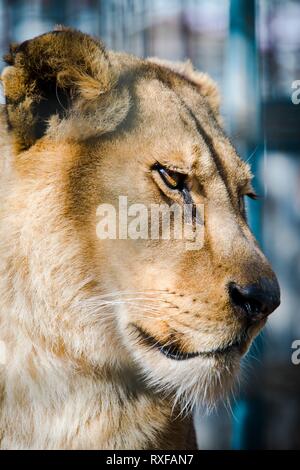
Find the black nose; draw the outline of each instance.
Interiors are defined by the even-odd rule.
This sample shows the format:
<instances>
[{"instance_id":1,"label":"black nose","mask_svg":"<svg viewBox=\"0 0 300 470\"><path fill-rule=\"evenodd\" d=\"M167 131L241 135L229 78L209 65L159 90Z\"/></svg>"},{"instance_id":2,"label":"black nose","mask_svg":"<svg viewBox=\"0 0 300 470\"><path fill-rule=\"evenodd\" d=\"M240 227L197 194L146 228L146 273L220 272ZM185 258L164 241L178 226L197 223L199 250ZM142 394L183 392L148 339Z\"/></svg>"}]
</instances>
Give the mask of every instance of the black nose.
<instances>
[{"instance_id":1,"label":"black nose","mask_svg":"<svg viewBox=\"0 0 300 470\"><path fill-rule=\"evenodd\" d=\"M271 280L264 278L254 284L243 286L238 285L234 282L231 282L228 287L231 300L237 312L247 317L247 321L258 321L270 315L280 304L280 291L278 283L276 279Z\"/></svg>"}]
</instances>

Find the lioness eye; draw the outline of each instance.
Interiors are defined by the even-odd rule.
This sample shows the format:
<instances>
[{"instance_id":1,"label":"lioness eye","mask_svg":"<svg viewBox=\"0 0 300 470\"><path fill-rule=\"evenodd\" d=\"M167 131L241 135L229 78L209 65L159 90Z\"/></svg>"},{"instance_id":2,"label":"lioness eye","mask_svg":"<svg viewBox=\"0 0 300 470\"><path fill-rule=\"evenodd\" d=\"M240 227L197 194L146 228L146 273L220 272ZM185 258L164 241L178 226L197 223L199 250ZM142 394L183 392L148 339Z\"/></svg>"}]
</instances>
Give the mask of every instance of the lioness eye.
<instances>
[{"instance_id":1,"label":"lioness eye","mask_svg":"<svg viewBox=\"0 0 300 470\"><path fill-rule=\"evenodd\" d=\"M261 197L254 192L250 192L245 195L251 199L256 200L261 199Z\"/></svg>"},{"instance_id":2,"label":"lioness eye","mask_svg":"<svg viewBox=\"0 0 300 470\"><path fill-rule=\"evenodd\" d=\"M184 184L186 177L186 175L175 171L170 170L158 164L154 165L153 169L157 171L160 175L165 184L171 189L175 190L181 190L184 188Z\"/></svg>"}]
</instances>

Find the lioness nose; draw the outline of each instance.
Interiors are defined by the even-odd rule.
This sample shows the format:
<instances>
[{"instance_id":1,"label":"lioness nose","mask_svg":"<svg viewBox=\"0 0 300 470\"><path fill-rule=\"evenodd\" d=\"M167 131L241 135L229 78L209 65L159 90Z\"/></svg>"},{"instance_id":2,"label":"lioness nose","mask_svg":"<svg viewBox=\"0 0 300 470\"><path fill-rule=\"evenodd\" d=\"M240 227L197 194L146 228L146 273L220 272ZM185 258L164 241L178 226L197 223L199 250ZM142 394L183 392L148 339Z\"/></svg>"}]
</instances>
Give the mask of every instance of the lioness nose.
<instances>
[{"instance_id":1,"label":"lioness nose","mask_svg":"<svg viewBox=\"0 0 300 470\"><path fill-rule=\"evenodd\" d=\"M233 282L229 283L229 294L232 302L239 314L246 316L248 321L258 321L270 315L280 304L280 291L278 283L276 279L270 280L266 278L262 278L259 282L249 285L241 286Z\"/></svg>"}]
</instances>

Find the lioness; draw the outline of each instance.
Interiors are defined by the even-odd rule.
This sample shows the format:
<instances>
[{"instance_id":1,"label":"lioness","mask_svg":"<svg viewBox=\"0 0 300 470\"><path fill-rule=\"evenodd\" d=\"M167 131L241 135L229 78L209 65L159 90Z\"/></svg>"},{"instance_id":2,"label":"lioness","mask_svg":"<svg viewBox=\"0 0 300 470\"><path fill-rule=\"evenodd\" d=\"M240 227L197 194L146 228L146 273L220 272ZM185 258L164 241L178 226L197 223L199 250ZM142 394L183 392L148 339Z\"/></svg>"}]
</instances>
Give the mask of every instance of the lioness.
<instances>
[{"instance_id":1,"label":"lioness","mask_svg":"<svg viewBox=\"0 0 300 470\"><path fill-rule=\"evenodd\" d=\"M279 289L276 277L246 224L244 196L254 197L249 167L239 157L221 128L218 89L207 75L193 70L191 64L170 64L154 59L144 60L106 50L100 42L83 33L64 27L11 47L2 77L6 102L1 111L1 160L0 297L1 301L0 338L6 349L6 361L1 367L1 446L5 449L183 449L195 446L189 412L197 402L210 405L228 395L238 371L240 361L253 339L265 324L268 316L279 304ZM204 243L201 249L187 251L184 239L132 239L124 237L101 239L97 236L97 209L101 203L117 207L120 194L127 197L128 204L204 204Z\"/></svg>"}]
</instances>

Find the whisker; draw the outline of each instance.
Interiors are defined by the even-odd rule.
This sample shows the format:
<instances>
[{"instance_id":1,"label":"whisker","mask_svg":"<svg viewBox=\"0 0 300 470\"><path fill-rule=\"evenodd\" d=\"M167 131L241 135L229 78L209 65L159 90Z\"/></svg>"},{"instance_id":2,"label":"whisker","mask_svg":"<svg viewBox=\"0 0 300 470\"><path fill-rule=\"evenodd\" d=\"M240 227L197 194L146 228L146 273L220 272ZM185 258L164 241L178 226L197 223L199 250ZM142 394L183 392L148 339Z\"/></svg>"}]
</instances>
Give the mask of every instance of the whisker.
<instances>
[{"instance_id":1,"label":"whisker","mask_svg":"<svg viewBox=\"0 0 300 470\"><path fill-rule=\"evenodd\" d=\"M247 159L245 162L246 163L248 163L253 157L256 153L259 147L259 145L257 145L251 154Z\"/></svg>"}]
</instances>

